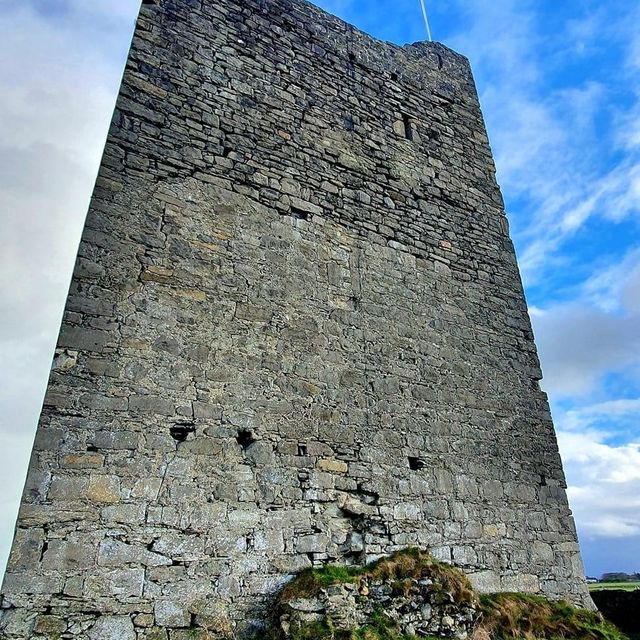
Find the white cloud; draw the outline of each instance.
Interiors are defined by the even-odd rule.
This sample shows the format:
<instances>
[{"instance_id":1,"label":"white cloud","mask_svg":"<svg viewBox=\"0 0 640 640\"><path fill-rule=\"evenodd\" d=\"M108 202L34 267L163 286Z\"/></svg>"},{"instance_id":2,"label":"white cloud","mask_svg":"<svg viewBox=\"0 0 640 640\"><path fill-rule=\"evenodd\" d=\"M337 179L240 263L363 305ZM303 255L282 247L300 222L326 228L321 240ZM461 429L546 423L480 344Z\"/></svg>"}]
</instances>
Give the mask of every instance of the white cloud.
<instances>
[{"instance_id":1,"label":"white cloud","mask_svg":"<svg viewBox=\"0 0 640 640\"><path fill-rule=\"evenodd\" d=\"M73 1L61 4L60 16L41 2L0 3L0 59L12 62L0 66L0 206L2 221L0 244L0 380L0 483L4 488L0 511L0 573L6 559L26 468L78 241L107 131L138 2L129 0L103 3Z\"/></svg>"},{"instance_id":2,"label":"white cloud","mask_svg":"<svg viewBox=\"0 0 640 640\"><path fill-rule=\"evenodd\" d=\"M510 213L523 279L528 286L539 283L554 269L567 266L572 260L562 249L594 218L617 222L640 214L640 159L634 152L640 106L627 104L618 98L621 91L640 90L640 79L630 71L640 48L633 26L635 13L626 4L602 22L604 8L599 8L567 21L563 29L543 30L544 13L534 3L502 0L488 4L479 0L460 3L462 14L469 17L470 25L462 24L460 33L450 40L455 47L468 54L479 72L476 77L481 93L481 100L494 150L499 179L508 201L519 201L518 209ZM549 79L556 72L561 60L569 64L588 54L595 55L605 38L619 47L627 47L626 65L603 80L579 76L550 90ZM624 148L615 166L611 166L606 148L613 148L616 140ZM613 119L611 105L618 103Z\"/></svg>"},{"instance_id":3,"label":"white cloud","mask_svg":"<svg viewBox=\"0 0 640 640\"><path fill-rule=\"evenodd\" d=\"M579 303L556 306L546 310L544 314L532 317L544 375L543 385L548 392L556 397L567 396L578 396L591 393L608 373L621 372L636 365L640 359L640 335L638 331L639 318L635 316L617 317Z\"/></svg>"},{"instance_id":4,"label":"white cloud","mask_svg":"<svg viewBox=\"0 0 640 640\"><path fill-rule=\"evenodd\" d=\"M640 534L640 444L634 443L615 445L606 442L611 436L603 432L585 431L573 424L572 431L558 431L558 439L566 473L570 483L568 494L576 519L580 524L581 531L585 536L600 537L626 537ZM635 401L633 412L640 419L640 401Z\"/></svg>"}]
</instances>

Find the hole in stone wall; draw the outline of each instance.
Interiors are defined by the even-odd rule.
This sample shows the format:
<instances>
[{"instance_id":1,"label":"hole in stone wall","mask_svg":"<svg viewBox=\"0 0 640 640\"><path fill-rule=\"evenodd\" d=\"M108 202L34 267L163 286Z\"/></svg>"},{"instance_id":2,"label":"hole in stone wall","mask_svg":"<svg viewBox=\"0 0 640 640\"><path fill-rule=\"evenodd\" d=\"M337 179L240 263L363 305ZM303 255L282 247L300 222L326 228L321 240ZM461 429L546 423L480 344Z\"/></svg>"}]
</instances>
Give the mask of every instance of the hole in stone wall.
<instances>
[{"instance_id":1,"label":"hole in stone wall","mask_svg":"<svg viewBox=\"0 0 640 640\"><path fill-rule=\"evenodd\" d=\"M245 449L249 446L256 441L256 439L253 434L250 430L243 429L238 431L236 438L236 440L241 447Z\"/></svg>"},{"instance_id":2,"label":"hole in stone wall","mask_svg":"<svg viewBox=\"0 0 640 640\"><path fill-rule=\"evenodd\" d=\"M391 80L393 81L397 81L398 79L398 74L394 72L392 73L391 74Z\"/></svg>"},{"instance_id":3,"label":"hole in stone wall","mask_svg":"<svg viewBox=\"0 0 640 640\"><path fill-rule=\"evenodd\" d=\"M292 217L295 219L308 220L309 218L309 213L300 209L298 209L292 206L291 208L290 215Z\"/></svg>"},{"instance_id":4,"label":"hole in stone wall","mask_svg":"<svg viewBox=\"0 0 640 640\"><path fill-rule=\"evenodd\" d=\"M344 122L344 128L348 131L353 131L355 128L355 124L353 116L350 114L345 117Z\"/></svg>"},{"instance_id":5,"label":"hole in stone wall","mask_svg":"<svg viewBox=\"0 0 640 640\"><path fill-rule=\"evenodd\" d=\"M306 456L308 453L307 445L303 444L299 444L298 447L298 455L301 456Z\"/></svg>"},{"instance_id":6,"label":"hole in stone wall","mask_svg":"<svg viewBox=\"0 0 640 640\"><path fill-rule=\"evenodd\" d=\"M182 442L186 440L189 434L195 432L195 427L193 424L186 423L182 424L177 424L170 427L169 431L172 438L178 442Z\"/></svg>"},{"instance_id":7,"label":"hole in stone wall","mask_svg":"<svg viewBox=\"0 0 640 640\"><path fill-rule=\"evenodd\" d=\"M411 119L408 115L403 113L402 116L402 121L404 129L404 136L409 140L413 140L414 136L413 135L413 129Z\"/></svg>"},{"instance_id":8,"label":"hole in stone wall","mask_svg":"<svg viewBox=\"0 0 640 640\"><path fill-rule=\"evenodd\" d=\"M352 64L353 63L356 61L356 56L353 52L349 53L349 60Z\"/></svg>"},{"instance_id":9,"label":"hole in stone wall","mask_svg":"<svg viewBox=\"0 0 640 640\"><path fill-rule=\"evenodd\" d=\"M425 465L424 461L417 457L413 457L409 456L408 459L409 468L415 471L423 469Z\"/></svg>"},{"instance_id":10,"label":"hole in stone wall","mask_svg":"<svg viewBox=\"0 0 640 640\"><path fill-rule=\"evenodd\" d=\"M96 445L88 444L86 448L86 451L89 452L98 452L98 447L94 446Z\"/></svg>"},{"instance_id":11,"label":"hole in stone wall","mask_svg":"<svg viewBox=\"0 0 640 640\"><path fill-rule=\"evenodd\" d=\"M363 488L362 484L358 484L357 489L354 493L366 504L373 505L378 505L380 495L376 492L369 491Z\"/></svg>"}]
</instances>

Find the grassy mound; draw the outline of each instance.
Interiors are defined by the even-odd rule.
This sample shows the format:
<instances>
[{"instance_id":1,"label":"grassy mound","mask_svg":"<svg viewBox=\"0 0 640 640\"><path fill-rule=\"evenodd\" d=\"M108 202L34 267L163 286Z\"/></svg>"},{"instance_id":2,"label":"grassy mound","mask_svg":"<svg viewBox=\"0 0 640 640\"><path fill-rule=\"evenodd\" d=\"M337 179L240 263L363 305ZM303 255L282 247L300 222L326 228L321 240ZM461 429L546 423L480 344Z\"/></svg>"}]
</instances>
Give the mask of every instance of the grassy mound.
<instances>
[{"instance_id":1,"label":"grassy mound","mask_svg":"<svg viewBox=\"0 0 640 640\"><path fill-rule=\"evenodd\" d=\"M281 603L300 598L311 598L317 596L324 587L337 584L352 583L359 586L366 581L390 581L397 593L406 593L411 585L411 581L428 578L452 595L457 604L477 602L477 597L464 573L450 565L435 560L426 552L412 547L390 555L364 567L328 565L320 568L308 568L286 585L278 598Z\"/></svg>"},{"instance_id":2,"label":"grassy mound","mask_svg":"<svg viewBox=\"0 0 640 640\"><path fill-rule=\"evenodd\" d=\"M364 594L368 584L383 581L391 585L397 595L408 595L414 580L429 578L435 588L451 594L456 605L475 607L479 615L470 640L629 640L615 626L604 620L599 613L577 608L565 602L552 602L541 596L513 593L500 593L478 596L462 571L432 558L428 553L417 549L405 549L364 567L327 565L323 567L306 569L286 585L278 597L276 611L282 611L287 603L299 599L312 599L320 595L322 590L332 585L351 583ZM288 640L419 640L414 637L402 635L397 624L378 607L366 626L348 630L337 629L329 618L290 628ZM262 638L270 640L278 640L284 636L275 626ZM422 636L420 640L442 640Z\"/></svg>"},{"instance_id":3,"label":"grassy mound","mask_svg":"<svg viewBox=\"0 0 640 640\"><path fill-rule=\"evenodd\" d=\"M524 640L563 639L588 640L626 640L626 636L613 625L602 618L598 613L577 608L565 602L552 602L541 596L513 593L498 593L481 596L481 615L474 640L490 639L511 640L520 639Z\"/></svg>"}]
</instances>

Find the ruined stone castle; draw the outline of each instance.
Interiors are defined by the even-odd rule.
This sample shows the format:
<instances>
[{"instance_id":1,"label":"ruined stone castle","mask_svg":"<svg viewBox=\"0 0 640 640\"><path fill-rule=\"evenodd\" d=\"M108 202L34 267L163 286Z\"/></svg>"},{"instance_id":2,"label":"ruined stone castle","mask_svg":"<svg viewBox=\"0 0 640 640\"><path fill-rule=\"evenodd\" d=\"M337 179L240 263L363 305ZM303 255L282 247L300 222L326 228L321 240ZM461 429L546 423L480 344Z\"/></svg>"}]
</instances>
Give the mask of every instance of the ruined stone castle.
<instances>
[{"instance_id":1,"label":"ruined stone castle","mask_svg":"<svg viewBox=\"0 0 640 640\"><path fill-rule=\"evenodd\" d=\"M468 61L438 43L399 47L372 38L301 0L144 0L80 247L34 448L3 591L0 632L4 638L187 639L222 628L246 635L263 621L270 595L302 568L327 562L361 563L411 545L462 567L480 590L536 592L586 602L583 572L546 395L539 388L541 373L494 166Z\"/></svg>"}]
</instances>

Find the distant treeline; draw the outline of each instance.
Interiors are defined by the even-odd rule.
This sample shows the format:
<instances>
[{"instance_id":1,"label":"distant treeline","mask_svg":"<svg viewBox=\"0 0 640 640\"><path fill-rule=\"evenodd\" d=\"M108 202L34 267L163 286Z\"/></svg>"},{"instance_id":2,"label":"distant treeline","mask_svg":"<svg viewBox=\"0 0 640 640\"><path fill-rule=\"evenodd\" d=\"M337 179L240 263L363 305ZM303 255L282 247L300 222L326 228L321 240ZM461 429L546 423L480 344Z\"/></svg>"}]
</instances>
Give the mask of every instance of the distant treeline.
<instances>
[{"instance_id":1,"label":"distant treeline","mask_svg":"<svg viewBox=\"0 0 640 640\"><path fill-rule=\"evenodd\" d=\"M609 572L603 574L600 579L600 582L633 582L640 581L640 573L634 573L630 574L622 572Z\"/></svg>"}]
</instances>

